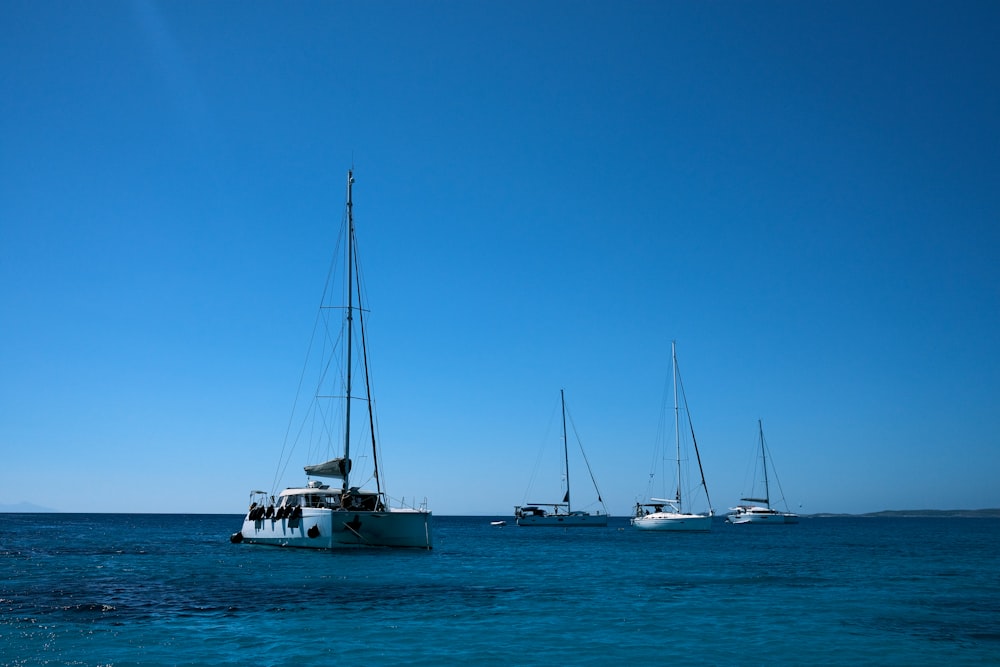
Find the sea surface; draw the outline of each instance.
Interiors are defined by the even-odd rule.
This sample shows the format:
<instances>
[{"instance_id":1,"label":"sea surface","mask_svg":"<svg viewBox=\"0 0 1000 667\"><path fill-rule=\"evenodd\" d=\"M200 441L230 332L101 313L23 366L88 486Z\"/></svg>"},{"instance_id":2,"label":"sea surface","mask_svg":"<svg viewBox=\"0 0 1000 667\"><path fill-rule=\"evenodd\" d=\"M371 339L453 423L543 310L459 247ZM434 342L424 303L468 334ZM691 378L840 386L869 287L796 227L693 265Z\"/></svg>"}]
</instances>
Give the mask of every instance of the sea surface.
<instances>
[{"instance_id":1,"label":"sea surface","mask_svg":"<svg viewBox=\"0 0 1000 667\"><path fill-rule=\"evenodd\" d=\"M731 526L719 520L709 534L657 534L630 530L627 519L615 517L608 528L552 529L490 526L491 517L434 517L435 550L352 550L334 553L229 543L229 535L240 528L240 516L214 515L0 514L0 663L7 665L447 665L913 665L1000 664L1000 519L898 518L805 518L794 526Z\"/></svg>"}]
</instances>

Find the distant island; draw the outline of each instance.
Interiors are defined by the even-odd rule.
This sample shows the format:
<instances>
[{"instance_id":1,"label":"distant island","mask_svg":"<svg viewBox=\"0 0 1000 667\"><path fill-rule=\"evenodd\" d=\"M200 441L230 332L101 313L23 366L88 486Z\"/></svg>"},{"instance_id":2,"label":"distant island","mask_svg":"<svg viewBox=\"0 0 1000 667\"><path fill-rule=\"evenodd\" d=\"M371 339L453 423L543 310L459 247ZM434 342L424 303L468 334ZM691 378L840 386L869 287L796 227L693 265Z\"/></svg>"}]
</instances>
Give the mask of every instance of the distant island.
<instances>
[{"instance_id":1,"label":"distant island","mask_svg":"<svg viewBox=\"0 0 1000 667\"><path fill-rule=\"evenodd\" d=\"M49 513L56 512L56 510L24 502L13 504L14 505L0 504L0 513Z\"/></svg>"}]
</instances>

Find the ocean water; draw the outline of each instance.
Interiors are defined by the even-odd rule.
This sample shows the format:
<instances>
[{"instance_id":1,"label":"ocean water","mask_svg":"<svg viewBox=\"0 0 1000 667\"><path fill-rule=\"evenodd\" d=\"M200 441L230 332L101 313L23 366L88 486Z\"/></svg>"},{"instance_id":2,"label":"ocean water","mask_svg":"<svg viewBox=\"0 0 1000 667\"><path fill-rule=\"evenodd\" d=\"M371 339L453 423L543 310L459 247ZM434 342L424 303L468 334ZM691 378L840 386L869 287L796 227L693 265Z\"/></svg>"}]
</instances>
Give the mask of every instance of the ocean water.
<instances>
[{"instance_id":1,"label":"ocean water","mask_svg":"<svg viewBox=\"0 0 1000 667\"><path fill-rule=\"evenodd\" d=\"M883 665L1000 664L1000 519L804 518L799 525L766 527L717 525L707 534L649 534L629 529L627 519L613 519L609 528L554 529L489 526L490 517L435 517L434 551L378 549L329 553L229 543L242 518L225 515L0 514L0 663L7 665L155 665L230 664L253 665L559 665L774 665L778 664Z\"/></svg>"}]
</instances>

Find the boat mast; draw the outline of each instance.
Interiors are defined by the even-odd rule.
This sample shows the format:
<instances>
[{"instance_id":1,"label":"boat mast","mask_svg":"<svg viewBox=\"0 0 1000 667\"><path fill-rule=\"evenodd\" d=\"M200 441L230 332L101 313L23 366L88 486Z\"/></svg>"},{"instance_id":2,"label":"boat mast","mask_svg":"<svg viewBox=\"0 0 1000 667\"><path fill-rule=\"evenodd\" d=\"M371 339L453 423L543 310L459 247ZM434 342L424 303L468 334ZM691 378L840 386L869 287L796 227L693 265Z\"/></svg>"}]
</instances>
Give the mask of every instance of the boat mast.
<instances>
[{"instance_id":1,"label":"boat mast","mask_svg":"<svg viewBox=\"0 0 1000 667\"><path fill-rule=\"evenodd\" d=\"M681 460L679 430L679 406L678 401L677 376L676 341L672 341L672 364L674 396L675 426L676 459L677 469L677 486L676 495L678 512L682 511L681 480Z\"/></svg>"},{"instance_id":2,"label":"boat mast","mask_svg":"<svg viewBox=\"0 0 1000 667\"><path fill-rule=\"evenodd\" d=\"M762 454L762 462L764 482L765 489L764 500L766 507L770 510L769 491L769 485L767 473L766 454L766 450L762 428L762 420L758 419L759 428L759 432Z\"/></svg>"},{"instance_id":3,"label":"boat mast","mask_svg":"<svg viewBox=\"0 0 1000 667\"><path fill-rule=\"evenodd\" d=\"M561 398L564 446L564 461L566 480L566 492L564 500L567 506L567 513L571 513L570 496L570 478L568 460L568 451L567 434L565 408L564 389L561 389Z\"/></svg>"},{"instance_id":4,"label":"boat mast","mask_svg":"<svg viewBox=\"0 0 1000 667\"><path fill-rule=\"evenodd\" d=\"M346 396L345 419L345 444L344 449L345 467L342 490L345 494L349 488L350 456L351 395L352 385L352 343L353 321L353 270L354 230L352 204L352 195L353 173L349 169L347 178L348 252L348 280L347 284L348 294L348 302L346 314L347 320L346 363Z\"/></svg>"}]
</instances>

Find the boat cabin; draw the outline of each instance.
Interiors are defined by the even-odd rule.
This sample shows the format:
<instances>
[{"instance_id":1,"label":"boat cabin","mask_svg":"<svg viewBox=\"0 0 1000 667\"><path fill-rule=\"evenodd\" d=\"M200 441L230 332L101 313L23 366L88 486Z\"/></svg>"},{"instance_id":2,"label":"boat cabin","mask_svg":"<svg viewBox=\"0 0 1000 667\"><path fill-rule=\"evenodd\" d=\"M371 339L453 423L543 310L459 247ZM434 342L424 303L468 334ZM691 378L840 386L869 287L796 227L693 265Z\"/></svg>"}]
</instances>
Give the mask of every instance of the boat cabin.
<instances>
[{"instance_id":1,"label":"boat cabin","mask_svg":"<svg viewBox=\"0 0 1000 667\"><path fill-rule=\"evenodd\" d=\"M278 497L278 507L299 506L303 507L336 509L341 507L341 494L339 489L290 488L285 490Z\"/></svg>"},{"instance_id":2,"label":"boat cabin","mask_svg":"<svg viewBox=\"0 0 1000 667\"><path fill-rule=\"evenodd\" d=\"M524 506L520 507L517 507L515 511L516 516L520 517L525 516L546 516L547 512L543 508L535 506Z\"/></svg>"},{"instance_id":3,"label":"boat cabin","mask_svg":"<svg viewBox=\"0 0 1000 667\"><path fill-rule=\"evenodd\" d=\"M526 517L568 516L586 516L589 514L584 511L568 511L568 505L562 503L544 504L537 504L521 506L515 506L515 516L519 518ZM546 510L545 507L551 507L551 510Z\"/></svg>"},{"instance_id":4,"label":"boat cabin","mask_svg":"<svg viewBox=\"0 0 1000 667\"><path fill-rule=\"evenodd\" d=\"M347 492L313 481L307 487L290 487L282 491L276 501L272 495L269 501L267 494L262 491L255 491L257 497L250 507L249 516L254 519L291 517L293 512L300 517L302 509L327 509L335 511L384 511L385 505L380 494L351 487Z\"/></svg>"}]
</instances>

